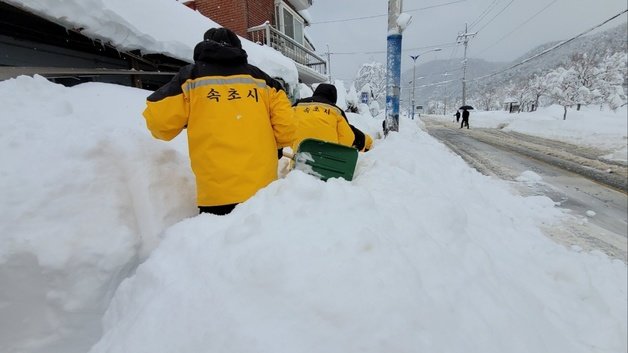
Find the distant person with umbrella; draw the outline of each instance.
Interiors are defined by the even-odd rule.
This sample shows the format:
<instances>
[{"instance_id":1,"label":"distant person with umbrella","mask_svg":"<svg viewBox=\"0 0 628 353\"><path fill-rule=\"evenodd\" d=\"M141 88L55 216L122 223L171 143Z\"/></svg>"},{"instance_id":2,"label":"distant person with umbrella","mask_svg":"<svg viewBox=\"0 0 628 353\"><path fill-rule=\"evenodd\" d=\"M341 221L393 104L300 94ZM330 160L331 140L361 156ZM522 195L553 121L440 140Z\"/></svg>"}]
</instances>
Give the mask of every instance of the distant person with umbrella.
<instances>
[{"instance_id":1,"label":"distant person with umbrella","mask_svg":"<svg viewBox=\"0 0 628 353\"><path fill-rule=\"evenodd\" d=\"M466 124L467 129L469 129L469 114L470 116L469 110L474 109L472 106L465 105L461 107L458 109L462 109L462 120L460 128L463 128Z\"/></svg>"}]
</instances>

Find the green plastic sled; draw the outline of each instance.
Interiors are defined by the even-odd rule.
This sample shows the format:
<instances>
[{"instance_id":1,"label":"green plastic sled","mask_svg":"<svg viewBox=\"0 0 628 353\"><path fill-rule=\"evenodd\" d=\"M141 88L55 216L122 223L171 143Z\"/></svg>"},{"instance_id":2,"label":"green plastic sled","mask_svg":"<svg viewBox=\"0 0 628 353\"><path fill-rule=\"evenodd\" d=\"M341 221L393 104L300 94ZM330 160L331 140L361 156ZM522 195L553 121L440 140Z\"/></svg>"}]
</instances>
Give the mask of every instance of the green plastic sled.
<instances>
[{"instance_id":1,"label":"green plastic sled","mask_svg":"<svg viewBox=\"0 0 628 353\"><path fill-rule=\"evenodd\" d=\"M358 156L358 152L355 148L316 139L309 138L302 141L299 146L294 158L295 168L317 177L325 181L331 178L342 178L351 181L355 172Z\"/></svg>"}]
</instances>

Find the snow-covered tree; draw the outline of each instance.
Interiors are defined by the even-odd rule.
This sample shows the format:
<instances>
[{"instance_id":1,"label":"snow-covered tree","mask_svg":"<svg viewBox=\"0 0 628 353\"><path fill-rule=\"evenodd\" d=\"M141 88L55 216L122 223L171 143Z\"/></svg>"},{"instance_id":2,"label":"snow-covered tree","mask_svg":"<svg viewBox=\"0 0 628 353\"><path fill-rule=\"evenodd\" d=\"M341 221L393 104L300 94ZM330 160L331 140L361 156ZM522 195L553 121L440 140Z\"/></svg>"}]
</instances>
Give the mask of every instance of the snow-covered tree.
<instances>
[{"instance_id":1,"label":"snow-covered tree","mask_svg":"<svg viewBox=\"0 0 628 353\"><path fill-rule=\"evenodd\" d=\"M381 105L385 105L386 93L386 68L382 63L374 62L373 63L363 64L356 75L354 83L357 89L361 90L367 83L370 87L371 93L373 95L372 99L376 100Z\"/></svg>"},{"instance_id":2,"label":"snow-covered tree","mask_svg":"<svg viewBox=\"0 0 628 353\"><path fill-rule=\"evenodd\" d=\"M570 66L576 73L578 86L576 98L577 110L579 110L581 105L587 105L593 103L597 100L597 93L594 86L596 73L596 67L599 60L597 54L577 53L570 56Z\"/></svg>"},{"instance_id":3,"label":"snow-covered tree","mask_svg":"<svg viewBox=\"0 0 628 353\"><path fill-rule=\"evenodd\" d=\"M528 89L527 93L525 97L527 102L531 105L531 110L534 111L539 107L539 103L541 96L547 94L547 86L545 83L544 77L539 75L535 75L528 81L527 85Z\"/></svg>"},{"instance_id":4,"label":"snow-covered tree","mask_svg":"<svg viewBox=\"0 0 628 353\"><path fill-rule=\"evenodd\" d=\"M499 91L499 100L503 103L501 104L508 103L512 103L521 104L517 97L519 90L518 86L514 82L510 81Z\"/></svg>"},{"instance_id":5,"label":"snow-covered tree","mask_svg":"<svg viewBox=\"0 0 628 353\"><path fill-rule=\"evenodd\" d=\"M485 87L480 93L476 100L480 103L480 105L484 110L488 111L493 110L498 99L497 93L494 87Z\"/></svg>"},{"instance_id":6,"label":"snow-covered tree","mask_svg":"<svg viewBox=\"0 0 628 353\"><path fill-rule=\"evenodd\" d=\"M624 90L623 85L627 72L627 68L626 64L628 56L625 52L619 52L612 55L606 56L595 69L594 87L599 94L597 103L602 104L607 103L611 109L615 110L620 106L626 103L626 93Z\"/></svg>"},{"instance_id":7,"label":"snow-covered tree","mask_svg":"<svg viewBox=\"0 0 628 353\"><path fill-rule=\"evenodd\" d=\"M514 97L519 101L519 112L526 111L524 110L529 110L529 107L532 103L530 93L529 81L523 81L517 86Z\"/></svg>"},{"instance_id":8,"label":"snow-covered tree","mask_svg":"<svg viewBox=\"0 0 628 353\"><path fill-rule=\"evenodd\" d=\"M443 111L443 103L439 101L432 100L428 102L427 107L427 111L425 111L429 114L436 114Z\"/></svg>"},{"instance_id":9,"label":"snow-covered tree","mask_svg":"<svg viewBox=\"0 0 628 353\"><path fill-rule=\"evenodd\" d=\"M560 67L552 71L546 76L546 82L548 86L549 95L554 101L556 103L564 107L564 111L563 120L566 120L567 112L567 108L579 103L582 93L580 89L581 87L578 74L574 68L566 69L564 67Z\"/></svg>"}]
</instances>

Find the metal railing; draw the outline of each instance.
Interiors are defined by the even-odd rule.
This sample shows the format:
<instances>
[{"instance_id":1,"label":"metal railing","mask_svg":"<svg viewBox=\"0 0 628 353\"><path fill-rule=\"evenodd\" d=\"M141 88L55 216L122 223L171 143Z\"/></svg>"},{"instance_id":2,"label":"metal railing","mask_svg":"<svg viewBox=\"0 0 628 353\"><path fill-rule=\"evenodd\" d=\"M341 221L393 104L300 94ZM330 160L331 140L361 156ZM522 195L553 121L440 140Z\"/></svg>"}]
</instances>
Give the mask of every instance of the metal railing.
<instances>
[{"instance_id":1,"label":"metal railing","mask_svg":"<svg viewBox=\"0 0 628 353\"><path fill-rule=\"evenodd\" d=\"M326 65L326 61L313 52L278 30L271 26L267 20L264 24L250 28L247 31L250 35L253 42L267 45L277 50L287 57L298 63L307 67L323 75L327 75Z\"/></svg>"}]
</instances>

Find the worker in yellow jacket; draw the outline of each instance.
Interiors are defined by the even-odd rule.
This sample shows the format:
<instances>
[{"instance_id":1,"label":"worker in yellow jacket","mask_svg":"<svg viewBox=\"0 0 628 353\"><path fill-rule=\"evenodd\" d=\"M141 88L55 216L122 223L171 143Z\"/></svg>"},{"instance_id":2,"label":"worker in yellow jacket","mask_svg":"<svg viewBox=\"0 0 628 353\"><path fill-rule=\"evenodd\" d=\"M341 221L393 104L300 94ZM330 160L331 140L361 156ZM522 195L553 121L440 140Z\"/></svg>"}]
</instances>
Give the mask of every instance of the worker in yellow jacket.
<instances>
[{"instance_id":1,"label":"worker in yellow jacket","mask_svg":"<svg viewBox=\"0 0 628 353\"><path fill-rule=\"evenodd\" d=\"M339 107L335 105L337 98L337 90L335 86L330 84L322 83L316 87L312 97L305 98L298 101L294 104L295 116L297 123L297 129L295 139L292 146L293 151L296 151L301 141L307 138L312 138L354 147L360 151L367 151L371 148L372 142L372 138L350 124L344 112Z\"/></svg>"},{"instance_id":2,"label":"worker in yellow jacket","mask_svg":"<svg viewBox=\"0 0 628 353\"><path fill-rule=\"evenodd\" d=\"M292 145L296 126L290 102L279 83L255 66L248 64L246 54L237 35L226 28L215 28L205 32L204 41L197 44L194 50L194 64L183 67L173 79L147 98L147 106L143 114L148 128L154 137L168 141L177 136L186 127L191 166L196 178L197 202L201 213L206 212L222 215L231 212L236 205L247 200L259 190L277 179L278 158L277 150Z\"/></svg>"}]
</instances>

